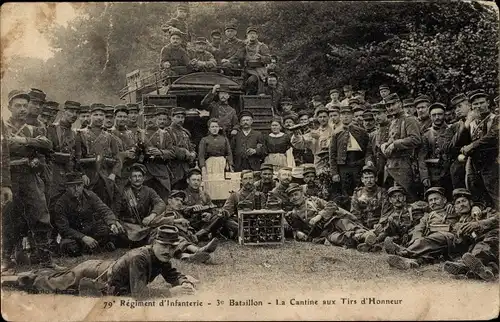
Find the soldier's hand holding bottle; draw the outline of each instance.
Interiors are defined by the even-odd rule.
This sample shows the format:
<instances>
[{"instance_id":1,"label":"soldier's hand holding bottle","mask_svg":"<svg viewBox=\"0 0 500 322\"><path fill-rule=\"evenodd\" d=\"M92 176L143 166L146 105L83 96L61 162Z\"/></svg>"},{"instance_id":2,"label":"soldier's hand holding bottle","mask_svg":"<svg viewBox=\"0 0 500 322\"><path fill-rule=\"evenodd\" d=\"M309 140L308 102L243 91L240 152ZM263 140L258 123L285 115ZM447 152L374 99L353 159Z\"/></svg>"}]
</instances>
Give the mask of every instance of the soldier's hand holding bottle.
<instances>
[{"instance_id":1,"label":"soldier's hand holding bottle","mask_svg":"<svg viewBox=\"0 0 500 322\"><path fill-rule=\"evenodd\" d=\"M90 184L90 180L88 176L87 175L83 175L82 178L84 185L87 186Z\"/></svg>"},{"instance_id":2,"label":"soldier's hand holding bottle","mask_svg":"<svg viewBox=\"0 0 500 322\"><path fill-rule=\"evenodd\" d=\"M337 175L335 175L332 177L332 181L335 182L340 182L340 177L337 173Z\"/></svg>"},{"instance_id":3,"label":"soldier's hand holding bottle","mask_svg":"<svg viewBox=\"0 0 500 322\"><path fill-rule=\"evenodd\" d=\"M215 84L212 89L212 93L213 93L215 94L218 90L219 92L220 86L220 84Z\"/></svg>"},{"instance_id":4,"label":"soldier's hand holding bottle","mask_svg":"<svg viewBox=\"0 0 500 322\"><path fill-rule=\"evenodd\" d=\"M93 249L97 247L98 246L98 242L93 238L89 236L85 236L82 238L82 242L91 249Z\"/></svg>"}]
</instances>

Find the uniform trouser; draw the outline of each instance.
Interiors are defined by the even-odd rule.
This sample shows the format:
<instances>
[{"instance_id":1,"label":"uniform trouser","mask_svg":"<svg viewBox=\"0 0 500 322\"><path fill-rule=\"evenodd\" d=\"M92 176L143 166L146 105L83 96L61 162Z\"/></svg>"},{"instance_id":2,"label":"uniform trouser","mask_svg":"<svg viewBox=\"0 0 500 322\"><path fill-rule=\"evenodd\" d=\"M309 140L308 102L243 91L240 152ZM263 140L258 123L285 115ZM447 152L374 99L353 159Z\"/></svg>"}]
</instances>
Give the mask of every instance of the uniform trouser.
<instances>
[{"instance_id":1,"label":"uniform trouser","mask_svg":"<svg viewBox=\"0 0 500 322\"><path fill-rule=\"evenodd\" d=\"M100 276L99 281L105 282L107 279L107 274L103 273L115 262L112 260L87 260L70 269L63 272L47 271L38 270L31 272L28 276L26 285L39 291L43 291L54 292L72 290L76 292L78 289L81 279L84 278L96 279Z\"/></svg>"},{"instance_id":2,"label":"uniform trouser","mask_svg":"<svg viewBox=\"0 0 500 322\"><path fill-rule=\"evenodd\" d=\"M344 196L352 196L355 189L360 183L360 174L362 166L358 165L351 165L346 164L346 165L338 165L339 174L341 181L341 191Z\"/></svg>"},{"instance_id":3,"label":"uniform trouser","mask_svg":"<svg viewBox=\"0 0 500 322\"><path fill-rule=\"evenodd\" d=\"M460 162L457 160L451 164L450 169L451 182L453 187L453 189L461 188L465 188L466 187L465 182L466 177L465 164L464 162Z\"/></svg>"},{"instance_id":4,"label":"uniform trouser","mask_svg":"<svg viewBox=\"0 0 500 322\"><path fill-rule=\"evenodd\" d=\"M415 187L413 170L411 166L411 162L412 161L408 160L409 166L402 167L398 168L387 168L386 166L386 171L385 186L391 186L396 184L404 188L408 195L407 202L411 203L415 201L419 200L417 194L417 190Z\"/></svg>"},{"instance_id":5,"label":"uniform trouser","mask_svg":"<svg viewBox=\"0 0 500 322\"><path fill-rule=\"evenodd\" d=\"M9 259L17 247L21 245L22 237L29 237L34 262L39 261L45 263L52 261L49 249L49 239L52 229L44 191L44 185L42 180L39 175L35 173L29 168L22 166L17 169L15 168L11 170L11 178L13 197L13 201L6 206L3 210L2 226L3 230L2 239L3 252L2 255L3 259Z\"/></svg>"},{"instance_id":6,"label":"uniform trouser","mask_svg":"<svg viewBox=\"0 0 500 322\"><path fill-rule=\"evenodd\" d=\"M451 177L448 171L444 172L442 168L443 167L435 166L428 166L429 179L431 183L431 187L441 187L445 188L446 193L446 197L450 200L452 199L452 192L453 188L452 184Z\"/></svg>"},{"instance_id":7,"label":"uniform trouser","mask_svg":"<svg viewBox=\"0 0 500 322\"><path fill-rule=\"evenodd\" d=\"M413 241L406 249L408 253L407 257L419 259L425 262L430 262L437 259L441 256L449 257L454 252L455 248L455 237L453 233L449 232L436 232L428 234L428 236L419 238Z\"/></svg>"},{"instance_id":8,"label":"uniform trouser","mask_svg":"<svg viewBox=\"0 0 500 322\"><path fill-rule=\"evenodd\" d=\"M193 228L197 231L202 230L202 229L208 232L215 232L224 225L226 219L223 215L219 214L207 213L202 214L198 213L193 215L190 219L190 223ZM204 218L201 217L204 216Z\"/></svg>"},{"instance_id":9,"label":"uniform trouser","mask_svg":"<svg viewBox=\"0 0 500 322\"><path fill-rule=\"evenodd\" d=\"M94 239L98 242L100 248L104 247L106 243L112 241L111 230L105 222L95 222L89 227L83 230L82 229L82 233ZM60 245L61 249L61 252L70 256L79 256L83 253L91 250L85 245L81 239L80 240L68 238L63 238Z\"/></svg>"},{"instance_id":10,"label":"uniform trouser","mask_svg":"<svg viewBox=\"0 0 500 322\"><path fill-rule=\"evenodd\" d=\"M491 162L494 164L490 164L478 165L473 159L473 165L476 170L482 185L487 192L488 196L486 201L496 208L494 209L499 209L499 203L500 203L498 194L499 192L498 188L499 180L499 165L495 162Z\"/></svg>"},{"instance_id":11,"label":"uniform trouser","mask_svg":"<svg viewBox=\"0 0 500 322\"><path fill-rule=\"evenodd\" d=\"M470 253L477 258L481 260L484 265L488 265L492 262L498 266L499 256L499 242L498 229L493 229L485 234L482 240L473 245Z\"/></svg>"},{"instance_id":12,"label":"uniform trouser","mask_svg":"<svg viewBox=\"0 0 500 322\"><path fill-rule=\"evenodd\" d=\"M347 218L339 218L332 221L333 228L332 232L328 234L327 239L330 243L336 246L340 246L349 245L354 242L363 242L364 238L363 235L369 232L366 228ZM353 240L354 235L360 235L359 240Z\"/></svg>"}]
</instances>

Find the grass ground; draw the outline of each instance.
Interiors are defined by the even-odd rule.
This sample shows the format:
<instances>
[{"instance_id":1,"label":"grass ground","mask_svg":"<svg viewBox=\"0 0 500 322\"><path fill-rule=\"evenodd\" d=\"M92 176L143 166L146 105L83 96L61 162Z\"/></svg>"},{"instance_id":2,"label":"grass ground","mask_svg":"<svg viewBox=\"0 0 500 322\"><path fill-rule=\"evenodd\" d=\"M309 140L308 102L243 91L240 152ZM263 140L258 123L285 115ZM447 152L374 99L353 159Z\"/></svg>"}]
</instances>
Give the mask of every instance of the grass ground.
<instances>
[{"instance_id":1,"label":"grass ground","mask_svg":"<svg viewBox=\"0 0 500 322\"><path fill-rule=\"evenodd\" d=\"M482 296L492 303L481 302L486 313L491 312L491 307L496 308L492 312L498 314L498 281L489 283L475 280L456 280L442 270L442 264L424 266L414 270L400 271L389 267L386 261L387 255L383 253L361 253L353 249L345 249L337 247L287 241L283 246L241 246L233 242L224 241L214 253L214 265L194 264L174 260L174 266L181 272L192 276L200 281L195 298L208 300L225 299L226 309L229 298L242 300L251 299L259 299L274 304L275 299L283 299L288 305L291 298L312 298L317 299L336 298L338 304L342 296L360 299L361 297L371 295L392 299L403 299L408 306L400 309L392 308L391 318L424 318L430 314L435 318L448 318L452 316L443 311L445 305L451 304L455 309L464 309L472 315L468 318L478 317L472 311L479 309L473 300ZM127 250L117 250L111 253L75 258L57 258L56 262L70 267L79 263L86 259L103 258L117 258ZM253 318L264 319L270 315L257 315L263 312L248 309L249 311L226 312L218 318L233 319L247 319L241 316L241 312L257 312ZM296 309L287 305L287 311L265 311L276 319L284 318L296 320L297 315L291 315ZM212 319L215 317L198 310L181 319ZM165 282L159 276L150 284L150 288L161 291L165 290ZM386 317L385 311L373 311L373 317L378 319ZM321 311L315 311L310 317L322 318ZM405 313L410 308L416 311L411 315L397 315ZM348 310L342 309L334 314L350 314ZM410 300L423 299L423 305L418 301L410 306ZM127 315L130 319L143 318L138 315L134 317ZM350 316L336 315L350 320ZM306 318L300 310L300 318ZM467 315L458 315L466 320ZM368 318L365 314L358 318Z\"/></svg>"}]
</instances>

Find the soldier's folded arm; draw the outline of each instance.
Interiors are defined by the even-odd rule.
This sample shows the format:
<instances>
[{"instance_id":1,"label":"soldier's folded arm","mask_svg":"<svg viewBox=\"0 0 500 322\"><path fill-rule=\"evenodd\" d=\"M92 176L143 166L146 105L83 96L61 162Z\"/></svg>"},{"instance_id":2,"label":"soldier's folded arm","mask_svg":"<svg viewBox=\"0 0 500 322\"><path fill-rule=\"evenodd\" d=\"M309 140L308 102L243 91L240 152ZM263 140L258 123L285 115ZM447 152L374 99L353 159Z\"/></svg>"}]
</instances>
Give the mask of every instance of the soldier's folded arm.
<instances>
[{"instance_id":1,"label":"soldier's folded arm","mask_svg":"<svg viewBox=\"0 0 500 322\"><path fill-rule=\"evenodd\" d=\"M498 121L499 117L495 116L492 123L490 128L486 134L487 135L485 135L479 139L472 142L472 148L469 153L470 154L477 150L479 148L484 149L495 148L498 146L499 142L498 125Z\"/></svg>"},{"instance_id":2,"label":"soldier's folded arm","mask_svg":"<svg viewBox=\"0 0 500 322\"><path fill-rule=\"evenodd\" d=\"M393 142L394 146L394 151L414 149L419 147L422 142L421 133L420 135L419 123L415 119L407 118L405 122L405 128L407 136L404 138L398 139Z\"/></svg>"},{"instance_id":3,"label":"soldier's folded arm","mask_svg":"<svg viewBox=\"0 0 500 322\"><path fill-rule=\"evenodd\" d=\"M46 150L51 150L53 146L52 142L46 137L44 136L39 136L35 138L26 138L26 146L32 147L37 149Z\"/></svg>"}]
</instances>

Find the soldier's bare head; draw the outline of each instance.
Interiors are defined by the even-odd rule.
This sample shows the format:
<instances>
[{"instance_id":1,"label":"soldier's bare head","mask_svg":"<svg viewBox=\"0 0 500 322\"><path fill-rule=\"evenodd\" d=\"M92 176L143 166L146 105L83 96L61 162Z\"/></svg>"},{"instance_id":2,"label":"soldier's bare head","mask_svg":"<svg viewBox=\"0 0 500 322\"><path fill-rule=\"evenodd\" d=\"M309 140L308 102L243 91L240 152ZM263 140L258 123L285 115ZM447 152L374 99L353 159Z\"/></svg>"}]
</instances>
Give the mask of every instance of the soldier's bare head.
<instances>
[{"instance_id":1,"label":"soldier's bare head","mask_svg":"<svg viewBox=\"0 0 500 322\"><path fill-rule=\"evenodd\" d=\"M416 109L417 115L419 119L426 119L429 115L428 108L430 105L430 103L426 101L423 101L416 104Z\"/></svg>"},{"instance_id":2,"label":"soldier's bare head","mask_svg":"<svg viewBox=\"0 0 500 322\"><path fill-rule=\"evenodd\" d=\"M196 190L200 189L202 182L202 177L201 173L197 172L193 172L188 175L187 182L188 186L193 189Z\"/></svg>"},{"instance_id":3,"label":"soldier's bare head","mask_svg":"<svg viewBox=\"0 0 500 322\"><path fill-rule=\"evenodd\" d=\"M253 171L249 170L243 170L241 173L241 184L243 188L247 189L247 190L252 188L254 183L254 175Z\"/></svg>"},{"instance_id":4,"label":"soldier's bare head","mask_svg":"<svg viewBox=\"0 0 500 322\"><path fill-rule=\"evenodd\" d=\"M272 87L275 87L277 85L278 81L276 74L270 74L267 79L267 84Z\"/></svg>"},{"instance_id":5,"label":"soldier's bare head","mask_svg":"<svg viewBox=\"0 0 500 322\"><path fill-rule=\"evenodd\" d=\"M237 34L237 30L233 28L226 28L225 33L225 35L227 39L231 39L235 38Z\"/></svg>"},{"instance_id":6,"label":"soldier's bare head","mask_svg":"<svg viewBox=\"0 0 500 322\"><path fill-rule=\"evenodd\" d=\"M445 118L445 109L440 107L436 107L432 108L431 106L431 109L429 113L430 114L430 118L433 124L437 126L440 126L444 124Z\"/></svg>"},{"instance_id":7,"label":"soldier's bare head","mask_svg":"<svg viewBox=\"0 0 500 322\"><path fill-rule=\"evenodd\" d=\"M281 185L287 186L291 183L292 177L292 172L290 168L283 168L278 171L278 179Z\"/></svg>"},{"instance_id":8,"label":"soldier's bare head","mask_svg":"<svg viewBox=\"0 0 500 322\"><path fill-rule=\"evenodd\" d=\"M438 210L443 209L447 201L445 197L440 193L436 193L438 192L434 193L430 193L427 198L428 203L431 210Z\"/></svg>"},{"instance_id":9,"label":"soldier's bare head","mask_svg":"<svg viewBox=\"0 0 500 322\"><path fill-rule=\"evenodd\" d=\"M273 170L271 169L266 169L268 168L261 170L261 178L262 182L264 182L269 183L273 181Z\"/></svg>"},{"instance_id":10,"label":"soldier's bare head","mask_svg":"<svg viewBox=\"0 0 500 322\"><path fill-rule=\"evenodd\" d=\"M363 171L362 173L361 180L364 186L368 188L372 188L376 186L375 177L375 173L371 171Z\"/></svg>"},{"instance_id":11,"label":"soldier's bare head","mask_svg":"<svg viewBox=\"0 0 500 322\"><path fill-rule=\"evenodd\" d=\"M318 122L321 126L326 126L324 125L328 124L329 118L328 111L324 110L317 113L316 118Z\"/></svg>"},{"instance_id":12,"label":"soldier's bare head","mask_svg":"<svg viewBox=\"0 0 500 322\"><path fill-rule=\"evenodd\" d=\"M138 188L142 186L144 182L144 173L141 171L137 169L133 169L130 174L129 179L130 182L133 187Z\"/></svg>"},{"instance_id":13,"label":"soldier's bare head","mask_svg":"<svg viewBox=\"0 0 500 322\"><path fill-rule=\"evenodd\" d=\"M21 120L25 120L28 113L28 99L26 98L21 97L18 97L14 98L9 101L8 108L11 112L13 118Z\"/></svg>"}]
</instances>

